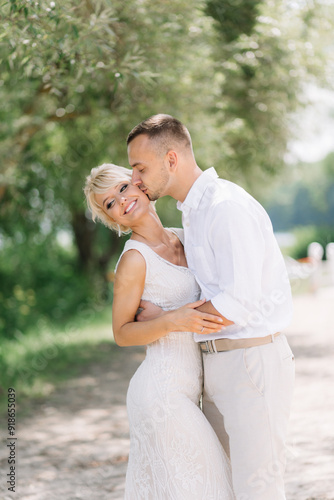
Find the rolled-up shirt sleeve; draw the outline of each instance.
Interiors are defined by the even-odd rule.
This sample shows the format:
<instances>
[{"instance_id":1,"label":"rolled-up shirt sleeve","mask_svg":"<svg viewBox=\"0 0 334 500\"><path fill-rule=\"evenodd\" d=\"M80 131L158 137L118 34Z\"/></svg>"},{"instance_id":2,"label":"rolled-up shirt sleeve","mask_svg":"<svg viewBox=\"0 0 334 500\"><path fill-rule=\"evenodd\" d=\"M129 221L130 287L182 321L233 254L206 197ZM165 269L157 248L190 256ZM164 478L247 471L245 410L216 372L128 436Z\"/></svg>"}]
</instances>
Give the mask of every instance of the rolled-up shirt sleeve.
<instances>
[{"instance_id":1,"label":"rolled-up shirt sleeve","mask_svg":"<svg viewBox=\"0 0 334 500\"><path fill-rule=\"evenodd\" d=\"M209 242L214 255L216 276L218 281L220 292L211 299L213 306L224 316L235 323L243 326L247 324L250 315L262 298L262 292L263 264L265 252L265 240L263 232L270 221L265 219L247 208L248 207L231 200L218 203L213 209L209 234Z\"/></svg>"}]
</instances>

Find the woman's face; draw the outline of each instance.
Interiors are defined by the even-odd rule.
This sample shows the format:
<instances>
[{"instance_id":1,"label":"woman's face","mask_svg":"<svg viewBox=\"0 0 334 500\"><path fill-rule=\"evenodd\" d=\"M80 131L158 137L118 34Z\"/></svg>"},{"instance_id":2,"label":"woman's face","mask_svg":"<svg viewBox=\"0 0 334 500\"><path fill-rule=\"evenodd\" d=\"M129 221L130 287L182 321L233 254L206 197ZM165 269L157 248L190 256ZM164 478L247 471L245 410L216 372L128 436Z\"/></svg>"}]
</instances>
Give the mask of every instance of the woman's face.
<instances>
[{"instance_id":1,"label":"woman's face","mask_svg":"<svg viewBox=\"0 0 334 500\"><path fill-rule=\"evenodd\" d=\"M95 200L102 208L105 213L118 224L126 226L131 228L138 220L143 215L148 211L150 205L150 201L146 195L136 186L132 185L129 181L124 181L104 193L95 194Z\"/></svg>"}]
</instances>

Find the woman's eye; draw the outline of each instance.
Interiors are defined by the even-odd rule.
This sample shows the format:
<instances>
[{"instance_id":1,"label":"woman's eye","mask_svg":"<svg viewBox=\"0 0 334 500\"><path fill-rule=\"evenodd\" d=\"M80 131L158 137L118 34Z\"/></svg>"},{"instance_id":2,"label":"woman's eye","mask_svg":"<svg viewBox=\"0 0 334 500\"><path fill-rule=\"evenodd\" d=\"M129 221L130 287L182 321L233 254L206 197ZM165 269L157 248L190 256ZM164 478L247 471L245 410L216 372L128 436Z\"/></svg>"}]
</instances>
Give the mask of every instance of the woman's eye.
<instances>
[{"instance_id":1,"label":"woman's eye","mask_svg":"<svg viewBox=\"0 0 334 500\"><path fill-rule=\"evenodd\" d=\"M108 210L112 207L113 203L113 199L111 202L110 200L107 204L107 210Z\"/></svg>"},{"instance_id":2,"label":"woman's eye","mask_svg":"<svg viewBox=\"0 0 334 500\"><path fill-rule=\"evenodd\" d=\"M123 184L120 190L120 192L123 192L128 186L128 184L124 184L124 186Z\"/></svg>"}]
</instances>

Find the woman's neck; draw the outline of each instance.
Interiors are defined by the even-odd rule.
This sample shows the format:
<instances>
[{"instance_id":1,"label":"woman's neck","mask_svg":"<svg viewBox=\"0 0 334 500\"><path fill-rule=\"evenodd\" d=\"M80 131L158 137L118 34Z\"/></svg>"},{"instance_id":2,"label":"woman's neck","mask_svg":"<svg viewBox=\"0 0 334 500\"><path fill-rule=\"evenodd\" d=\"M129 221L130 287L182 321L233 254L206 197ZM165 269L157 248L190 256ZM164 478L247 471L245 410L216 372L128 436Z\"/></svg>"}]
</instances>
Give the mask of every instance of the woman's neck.
<instances>
[{"instance_id":1,"label":"woman's neck","mask_svg":"<svg viewBox=\"0 0 334 500\"><path fill-rule=\"evenodd\" d=\"M178 236L171 231L166 230L161 223L161 222L156 213L148 213L148 217L141 217L140 222L136 227L132 227L132 234L131 239L144 243L152 249L156 253L173 264L180 266L187 267L187 263L184 252L183 246Z\"/></svg>"},{"instance_id":2,"label":"woman's neck","mask_svg":"<svg viewBox=\"0 0 334 500\"><path fill-rule=\"evenodd\" d=\"M142 241L149 245L153 247L158 246L165 243L166 244L169 242L168 233L162 224L159 218L155 212L149 212L146 217L142 217L139 224L132 228L132 234L131 239Z\"/></svg>"}]
</instances>

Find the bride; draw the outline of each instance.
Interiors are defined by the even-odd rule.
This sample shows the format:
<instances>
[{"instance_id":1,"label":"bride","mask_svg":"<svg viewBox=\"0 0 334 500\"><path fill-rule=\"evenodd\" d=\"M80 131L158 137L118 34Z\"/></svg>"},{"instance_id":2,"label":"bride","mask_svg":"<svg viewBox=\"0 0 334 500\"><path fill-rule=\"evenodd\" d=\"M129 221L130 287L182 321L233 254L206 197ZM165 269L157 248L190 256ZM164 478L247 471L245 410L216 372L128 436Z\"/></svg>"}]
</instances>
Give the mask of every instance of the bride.
<instances>
[{"instance_id":1,"label":"bride","mask_svg":"<svg viewBox=\"0 0 334 500\"><path fill-rule=\"evenodd\" d=\"M216 435L199 407L199 401L202 389L202 360L198 346L193 339L193 332L206 334L222 330L221 318L200 312L195 309L205 301L198 301L200 291L194 277L188 268L182 242L183 229L165 229L155 211L154 205L139 188L131 184L131 170L111 164L105 164L93 169L86 180L85 195L94 220L99 219L118 234L132 232L118 261L114 286L113 313L113 329L115 340L120 346L147 345L146 358L131 379L127 395L127 406L130 429L130 452L126 479L125 500L234 500L229 462ZM141 299L149 301L161 307L166 313L153 320L138 323L135 318Z\"/></svg>"}]
</instances>

